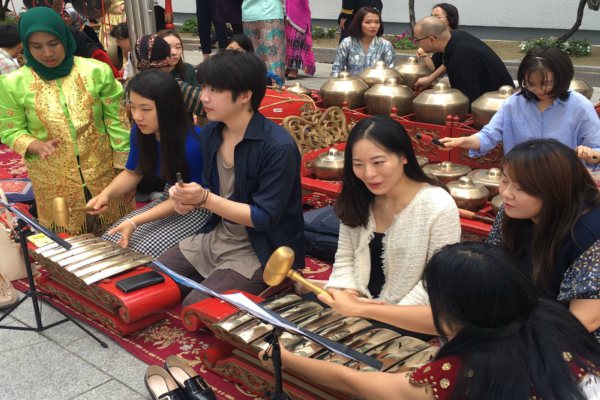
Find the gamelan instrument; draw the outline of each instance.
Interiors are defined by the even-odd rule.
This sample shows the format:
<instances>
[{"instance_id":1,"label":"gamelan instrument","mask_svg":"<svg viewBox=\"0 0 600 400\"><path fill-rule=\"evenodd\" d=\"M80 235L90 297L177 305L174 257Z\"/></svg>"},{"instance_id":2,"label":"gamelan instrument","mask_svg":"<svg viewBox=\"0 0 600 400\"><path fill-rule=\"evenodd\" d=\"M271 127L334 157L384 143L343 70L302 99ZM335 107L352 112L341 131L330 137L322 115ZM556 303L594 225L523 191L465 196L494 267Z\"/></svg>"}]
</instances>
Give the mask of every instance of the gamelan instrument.
<instances>
[{"instance_id":1,"label":"gamelan instrument","mask_svg":"<svg viewBox=\"0 0 600 400\"><path fill-rule=\"evenodd\" d=\"M329 295L327 291L305 279L299 272L292 270L292 266L294 259L294 253L292 249L286 246L281 246L275 250L269 259L265 267L263 274L263 279L266 284L272 287L277 286L283 282L286 277L300 283L310 290L317 294Z\"/></svg>"},{"instance_id":2,"label":"gamelan instrument","mask_svg":"<svg viewBox=\"0 0 600 400\"><path fill-rule=\"evenodd\" d=\"M390 329L374 326L366 319L344 316L315 302L304 300L293 293L277 298L263 301L258 296L246 295L255 301L261 301L263 305L290 321L309 331L345 345L381 361L383 371L401 373L430 361L438 349L418 339L403 335ZM227 343L218 349L212 348L202 350L200 355L205 365L212 371L226 378L240 383L257 395L262 395L268 390L272 390L273 373L263 368L257 357L259 351L267 348L266 336L271 333L272 327L241 311L232 313L235 309L215 299L208 299L186 307L183 311L184 326L193 331L203 326L213 331L215 335ZM292 352L307 357L315 358L365 371L374 370L368 366L332 352L309 340L289 333L285 332L279 338L280 344ZM284 389L293 399L347 399L349 395L316 385L304 378L284 369Z\"/></svg>"},{"instance_id":3,"label":"gamelan instrument","mask_svg":"<svg viewBox=\"0 0 600 400\"><path fill-rule=\"evenodd\" d=\"M73 245L68 251L54 243L35 248L30 248L30 256L46 271L39 279L38 285L80 311L118 333L127 334L140 329L163 318L164 310L177 304L181 298L177 285L168 277L164 282L128 293L119 290L116 285L120 280L132 277L151 270L145 265L153 261L152 257L128 249L90 234L84 234L64 239Z\"/></svg>"},{"instance_id":4,"label":"gamelan instrument","mask_svg":"<svg viewBox=\"0 0 600 400\"><path fill-rule=\"evenodd\" d=\"M72 248L67 250L53 243L36 249L32 252L35 259L46 268L50 268L57 272L79 280L88 285L143 265L152 261L152 257L121 247L115 243L106 241L90 234L86 234L67 239L72 244Z\"/></svg>"}]
</instances>

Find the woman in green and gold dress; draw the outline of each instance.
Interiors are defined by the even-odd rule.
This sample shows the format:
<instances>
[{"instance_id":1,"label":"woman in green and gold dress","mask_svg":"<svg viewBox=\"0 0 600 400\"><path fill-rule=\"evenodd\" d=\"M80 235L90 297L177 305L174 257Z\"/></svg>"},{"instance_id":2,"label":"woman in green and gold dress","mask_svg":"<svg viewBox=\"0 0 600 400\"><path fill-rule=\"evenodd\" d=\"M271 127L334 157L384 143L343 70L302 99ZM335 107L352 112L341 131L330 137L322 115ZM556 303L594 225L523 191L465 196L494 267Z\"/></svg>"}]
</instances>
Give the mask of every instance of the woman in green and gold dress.
<instances>
[{"instance_id":1,"label":"woman in green and gold dress","mask_svg":"<svg viewBox=\"0 0 600 400\"><path fill-rule=\"evenodd\" d=\"M96 195L111 182L115 175L115 168L123 168L129 149L129 129L124 110L120 107L123 90L107 65L92 59L74 57L75 42L70 32L58 14L49 8L40 7L24 12L19 23L19 32L24 45L24 53L27 60L26 66L0 79L0 140L24 157L32 182L40 223L58 229L52 218L52 201L56 196L65 198L69 207L85 206L87 199ZM114 202L100 221L102 226L107 227L130 210L131 201L127 201L123 198ZM69 233L78 234L92 229L85 213L72 213L67 227L62 227Z\"/></svg>"}]
</instances>

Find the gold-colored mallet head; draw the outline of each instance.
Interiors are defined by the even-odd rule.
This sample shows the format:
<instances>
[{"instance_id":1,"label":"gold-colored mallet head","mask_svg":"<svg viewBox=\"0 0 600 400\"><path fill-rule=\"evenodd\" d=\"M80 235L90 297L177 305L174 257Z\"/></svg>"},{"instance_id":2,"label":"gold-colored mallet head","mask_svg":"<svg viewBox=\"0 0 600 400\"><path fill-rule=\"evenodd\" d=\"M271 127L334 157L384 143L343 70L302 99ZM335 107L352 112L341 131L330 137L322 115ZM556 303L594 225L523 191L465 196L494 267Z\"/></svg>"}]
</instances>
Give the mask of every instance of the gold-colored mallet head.
<instances>
[{"instance_id":1,"label":"gold-colored mallet head","mask_svg":"<svg viewBox=\"0 0 600 400\"><path fill-rule=\"evenodd\" d=\"M52 214L54 221L57 226L65 228L68 227L69 219L71 212L85 212L92 211L95 209L92 207L74 207L70 208L68 207L66 199L62 197L55 197L52 202Z\"/></svg>"},{"instance_id":2,"label":"gold-colored mallet head","mask_svg":"<svg viewBox=\"0 0 600 400\"><path fill-rule=\"evenodd\" d=\"M327 291L305 279L300 273L292 269L294 258L294 253L292 249L286 246L281 246L275 250L269 259L265 267L263 274L263 279L266 284L270 286L276 286L282 283L287 277L301 284L316 294L322 294L330 296Z\"/></svg>"}]
</instances>

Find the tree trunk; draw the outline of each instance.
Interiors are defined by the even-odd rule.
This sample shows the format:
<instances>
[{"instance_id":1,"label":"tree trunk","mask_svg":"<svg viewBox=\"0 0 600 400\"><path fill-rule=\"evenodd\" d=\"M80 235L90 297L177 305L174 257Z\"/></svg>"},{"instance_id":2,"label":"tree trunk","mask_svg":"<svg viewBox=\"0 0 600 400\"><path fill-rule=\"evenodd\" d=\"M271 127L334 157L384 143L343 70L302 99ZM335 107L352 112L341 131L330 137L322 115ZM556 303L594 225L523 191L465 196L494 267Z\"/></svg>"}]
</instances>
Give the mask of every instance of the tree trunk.
<instances>
[{"instance_id":1,"label":"tree trunk","mask_svg":"<svg viewBox=\"0 0 600 400\"><path fill-rule=\"evenodd\" d=\"M409 19L411 34L411 36L414 36L414 28L416 21L414 8L415 0L409 0Z\"/></svg>"},{"instance_id":2,"label":"tree trunk","mask_svg":"<svg viewBox=\"0 0 600 400\"><path fill-rule=\"evenodd\" d=\"M576 32L577 32L581 24L583 16L584 10L584 8L587 2L587 0L579 0L579 5L577 11L577 15L576 20L573 26L569 30L559 37L558 37L557 41L562 42L566 41L568 39Z\"/></svg>"},{"instance_id":3,"label":"tree trunk","mask_svg":"<svg viewBox=\"0 0 600 400\"><path fill-rule=\"evenodd\" d=\"M10 0L5 0L4 4L3 5L0 0L0 4L0 21L5 21L7 12L8 10L8 5Z\"/></svg>"}]
</instances>

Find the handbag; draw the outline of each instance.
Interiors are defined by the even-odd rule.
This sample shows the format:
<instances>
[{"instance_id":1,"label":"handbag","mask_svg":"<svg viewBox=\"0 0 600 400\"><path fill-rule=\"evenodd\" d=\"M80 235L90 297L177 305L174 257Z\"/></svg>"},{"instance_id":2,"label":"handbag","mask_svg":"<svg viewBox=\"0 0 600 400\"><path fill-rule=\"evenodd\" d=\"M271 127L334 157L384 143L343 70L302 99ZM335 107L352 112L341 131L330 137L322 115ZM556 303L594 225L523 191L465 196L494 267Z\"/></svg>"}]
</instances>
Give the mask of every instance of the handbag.
<instances>
[{"instance_id":1,"label":"handbag","mask_svg":"<svg viewBox=\"0 0 600 400\"><path fill-rule=\"evenodd\" d=\"M20 244L15 241L15 233L14 228L16 225L16 220L13 214L7 209L0 206L0 254L2 254L0 261L0 271L8 281L12 281L25 278L27 274ZM9 203L4 193L0 188L0 197L5 203Z\"/></svg>"}]
</instances>

